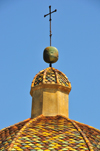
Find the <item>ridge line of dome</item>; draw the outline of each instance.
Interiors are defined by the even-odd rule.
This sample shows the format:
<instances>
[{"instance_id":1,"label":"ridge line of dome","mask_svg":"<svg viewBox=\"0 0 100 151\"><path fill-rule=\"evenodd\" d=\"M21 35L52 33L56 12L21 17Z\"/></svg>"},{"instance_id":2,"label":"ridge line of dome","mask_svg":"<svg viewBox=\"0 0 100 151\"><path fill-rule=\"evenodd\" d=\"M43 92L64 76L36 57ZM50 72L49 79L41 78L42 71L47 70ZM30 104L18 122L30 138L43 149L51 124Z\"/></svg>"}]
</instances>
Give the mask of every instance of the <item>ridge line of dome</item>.
<instances>
[{"instance_id":1,"label":"ridge line of dome","mask_svg":"<svg viewBox=\"0 0 100 151\"><path fill-rule=\"evenodd\" d=\"M23 122L23 123L30 120L32 118L29 118L27 119L14 124L4 128L0 130L0 132L1 132L12 127L17 125Z\"/></svg>"},{"instance_id":2,"label":"ridge line of dome","mask_svg":"<svg viewBox=\"0 0 100 151\"><path fill-rule=\"evenodd\" d=\"M73 124L73 125L77 130L83 138L83 139L85 142L89 150L90 151L94 151L92 145L87 137L81 129L80 126L78 126L76 122L73 120L69 119L69 118L62 115L57 115L53 117L60 117L59 116L64 118ZM19 136L20 138L21 133L32 123L38 120L39 119L43 118L44 117L51 117L53 116L45 116L41 114L42 115L40 115L35 118L31 119L26 123L25 124L16 135L9 147L8 150L9 151L11 151L13 149L14 145L16 142L18 138Z\"/></svg>"},{"instance_id":3,"label":"ridge line of dome","mask_svg":"<svg viewBox=\"0 0 100 151\"><path fill-rule=\"evenodd\" d=\"M81 123L77 121L73 120L75 123L84 124L84 125L97 131L100 132L100 130L94 127L87 124Z\"/></svg>"},{"instance_id":4,"label":"ridge line of dome","mask_svg":"<svg viewBox=\"0 0 100 151\"><path fill-rule=\"evenodd\" d=\"M24 131L24 129L32 123L33 121L36 121L38 119L42 117L50 117L50 116L45 116L42 114L32 119L30 118L30 120L19 131L16 135L12 142L11 142L10 146L9 146L8 151L11 151L14 145L14 144L20 135ZM67 120L71 120L69 118L62 115L56 115L55 117L60 116L67 119ZM51 116L52 117L52 116ZM91 151L92 151L92 150Z\"/></svg>"},{"instance_id":5,"label":"ridge line of dome","mask_svg":"<svg viewBox=\"0 0 100 151\"><path fill-rule=\"evenodd\" d=\"M25 128L31 124L32 122L37 120L37 119L42 117L44 115L41 115L37 117L32 119L30 117L30 119L20 130L16 135L14 139L10 145L8 149L8 151L11 151L13 147L15 142L16 142L17 139Z\"/></svg>"},{"instance_id":6,"label":"ridge line of dome","mask_svg":"<svg viewBox=\"0 0 100 151\"><path fill-rule=\"evenodd\" d=\"M69 119L70 121L77 129L82 136L88 147L90 151L94 151L92 145L89 140L81 129L73 120Z\"/></svg>"},{"instance_id":7,"label":"ridge line of dome","mask_svg":"<svg viewBox=\"0 0 100 151\"><path fill-rule=\"evenodd\" d=\"M45 83L45 79L47 70L46 69L48 68L44 69L43 80L43 85Z\"/></svg>"}]
</instances>

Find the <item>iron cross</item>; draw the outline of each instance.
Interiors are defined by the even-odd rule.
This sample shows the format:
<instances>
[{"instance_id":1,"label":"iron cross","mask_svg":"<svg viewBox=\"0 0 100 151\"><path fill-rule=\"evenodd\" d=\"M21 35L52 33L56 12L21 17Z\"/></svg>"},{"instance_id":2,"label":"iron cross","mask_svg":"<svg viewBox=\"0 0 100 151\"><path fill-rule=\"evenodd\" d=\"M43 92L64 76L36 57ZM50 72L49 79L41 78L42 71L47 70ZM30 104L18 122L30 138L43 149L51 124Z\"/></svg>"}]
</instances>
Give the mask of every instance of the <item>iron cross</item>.
<instances>
[{"instance_id":1,"label":"iron cross","mask_svg":"<svg viewBox=\"0 0 100 151\"><path fill-rule=\"evenodd\" d=\"M49 34L50 38L50 47L51 45L51 35L52 37L51 30L51 19L52 21L51 17L51 13L53 13L57 11L57 9L55 9L55 10L51 12L51 6L49 6L49 13L43 16L46 17L48 15L50 15L50 20L49 18L50 24L50 36Z\"/></svg>"}]
</instances>

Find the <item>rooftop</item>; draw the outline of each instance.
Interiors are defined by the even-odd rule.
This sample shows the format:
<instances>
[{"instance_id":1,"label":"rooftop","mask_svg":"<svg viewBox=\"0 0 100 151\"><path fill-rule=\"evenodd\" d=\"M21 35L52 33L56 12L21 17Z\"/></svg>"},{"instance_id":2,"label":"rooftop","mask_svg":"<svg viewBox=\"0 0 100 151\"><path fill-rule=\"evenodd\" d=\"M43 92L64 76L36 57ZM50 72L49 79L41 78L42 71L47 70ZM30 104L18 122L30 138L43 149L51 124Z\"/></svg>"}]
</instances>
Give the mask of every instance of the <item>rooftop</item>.
<instances>
[{"instance_id":1,"label":"rooftop","mask_svg":"<svg viewBox=\"0 0 100 151\"><path fill-rule=\"evenodd\" d=\"M53 151L57 150L62 151L62 150L66 150L73 151L71 150L91 151L96 150L94 151L100 150L100 130L94 128L90 126L83 124L60 115L50 117L46 117L42 115L39 116L33 119L28 119L24 121L11 126L3 129L0 132L0 149L1 151L6 150L13 150L11 151L18 150L28 150L33 151L39 150L37 151L49 150L47 151L53 150Z\"/></svg>"}]
</instances>

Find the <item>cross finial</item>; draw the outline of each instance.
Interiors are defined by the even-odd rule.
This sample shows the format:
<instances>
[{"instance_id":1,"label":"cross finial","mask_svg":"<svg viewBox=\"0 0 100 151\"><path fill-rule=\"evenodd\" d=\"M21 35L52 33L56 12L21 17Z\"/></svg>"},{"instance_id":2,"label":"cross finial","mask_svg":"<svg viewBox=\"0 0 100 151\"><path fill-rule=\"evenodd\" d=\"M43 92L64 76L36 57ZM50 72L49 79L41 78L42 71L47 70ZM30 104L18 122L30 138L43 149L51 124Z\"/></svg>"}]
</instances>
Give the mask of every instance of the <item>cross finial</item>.
<instances>
[{"instance_id":1,"label":"cross finial","mask_svg":"<svg viewBox=\"0 0 100 151\"><path fill-rule=\"evenodd\" d=\"M49 13L43 16L46 17L48 15L50 15L50 20L49 18L50 24L50 47L51 45L51 35L52 37L51 30L51 19L52 21L51 17L51 13L53 13L57 11L57 9L55 9L55 10L51 12L51 6L49 6Z\"/></svg>"}]
</instances>

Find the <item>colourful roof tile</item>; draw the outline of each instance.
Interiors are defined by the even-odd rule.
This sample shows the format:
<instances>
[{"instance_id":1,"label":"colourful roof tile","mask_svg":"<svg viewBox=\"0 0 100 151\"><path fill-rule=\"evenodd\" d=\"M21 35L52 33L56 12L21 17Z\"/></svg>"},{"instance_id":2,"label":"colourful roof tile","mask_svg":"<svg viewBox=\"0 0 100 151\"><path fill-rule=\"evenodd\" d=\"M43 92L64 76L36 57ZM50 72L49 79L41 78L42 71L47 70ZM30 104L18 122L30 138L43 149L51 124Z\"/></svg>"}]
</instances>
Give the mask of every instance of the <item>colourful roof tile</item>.
<instances>
[{"instance_id":1,"label":"colourful roof tile","mask_svg":"<svg viewBox=\"0 0 100 151\"><path fill-rule=\"evenodd\" d=\"M1 130L0 131L0 151L4 151L8 150L9 147L16 135L20 130L30 119L31 118L28 119L23 121L8 127Z\"/></svg>"},{"instance_id":2,"label":"colourful roof tile","mask_svg":"<svg viewBox=\"0 0 100 151\"><path fill-rule=\"evenodd\" d=\"M92 145L92 146L95 151L99 151L100 149L100 130L97 129L93 127L80 123L75 121L82 131L87 137ZM83 125L84 125L84 126L83 127Z\"/></svg>"},{"instance_id":3,"label":"colourful roof tile","mask_svg":"<svg viewBox=\"0 0 100 151\"><path fill-rule=\"evenodd\" d=\"M56 115L58 116L51 116L46 117L42 115L41 115L36 118L32 119L28 119L25 121L21 122L9 127L4 129L0 131L0 140L1 144L0 147L0 151L7 151L5 150L13 151L17 150L32 151L54 151L58 150L61 151L65 150L70 151L99 151L100 149L100 130L98 130L90 126L74 121L62 116Z\"/></svg>"}]
</instances>

